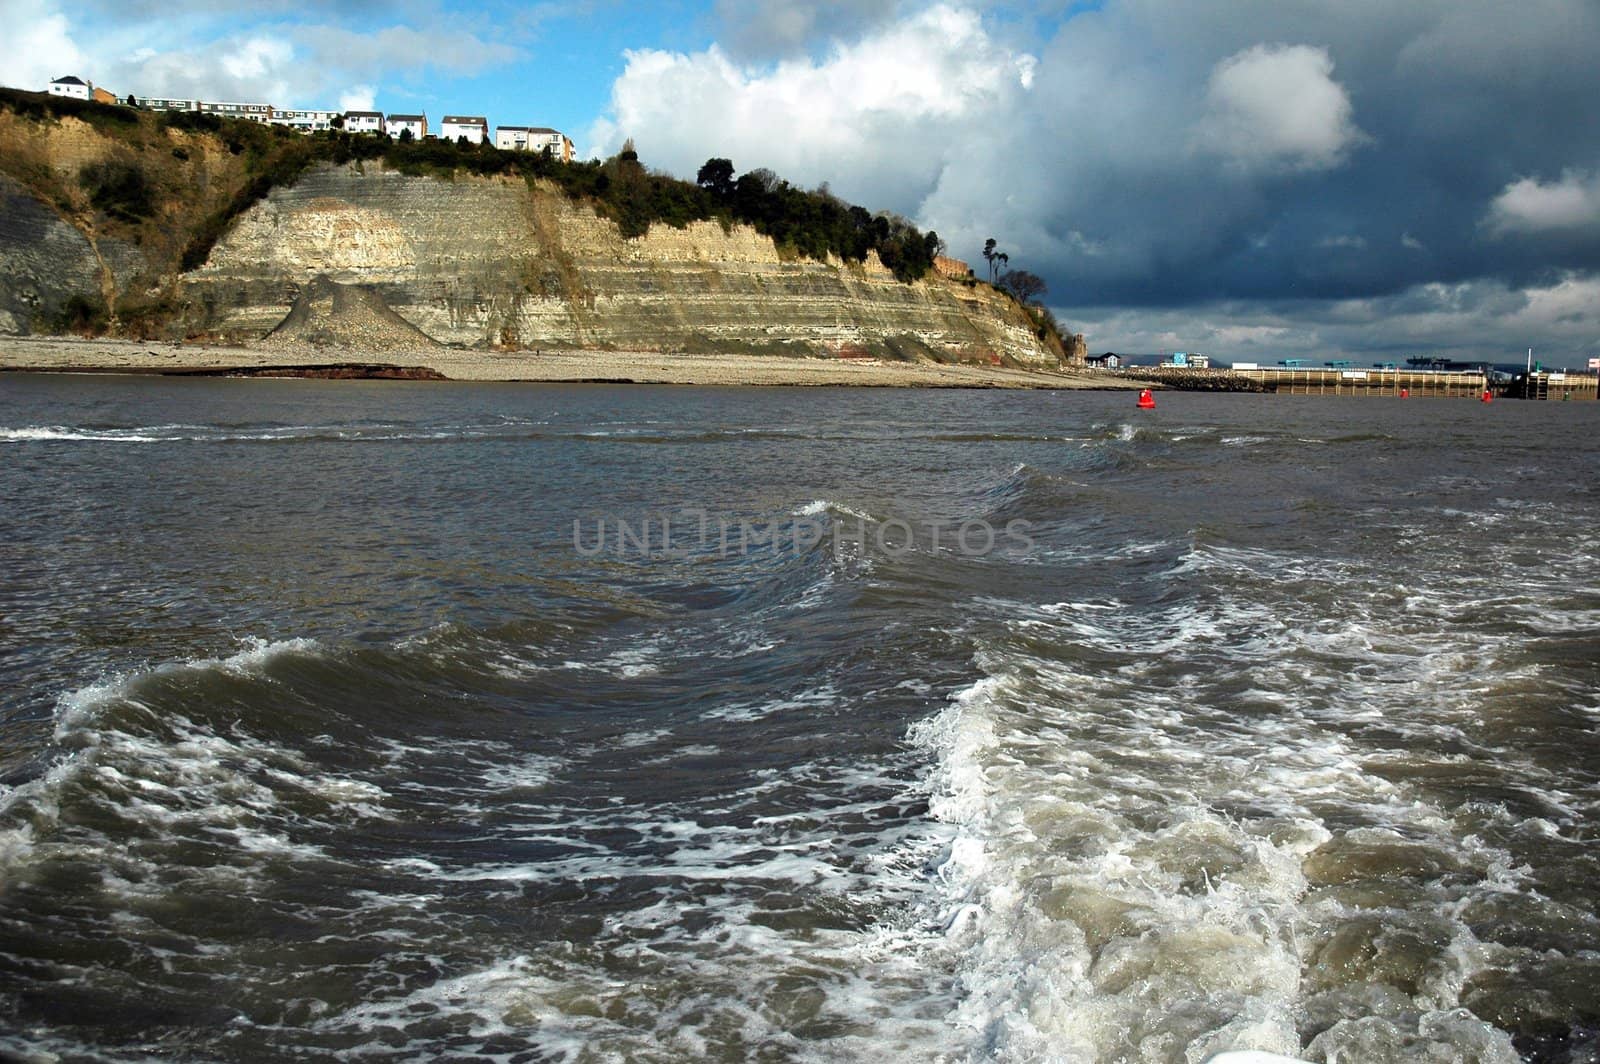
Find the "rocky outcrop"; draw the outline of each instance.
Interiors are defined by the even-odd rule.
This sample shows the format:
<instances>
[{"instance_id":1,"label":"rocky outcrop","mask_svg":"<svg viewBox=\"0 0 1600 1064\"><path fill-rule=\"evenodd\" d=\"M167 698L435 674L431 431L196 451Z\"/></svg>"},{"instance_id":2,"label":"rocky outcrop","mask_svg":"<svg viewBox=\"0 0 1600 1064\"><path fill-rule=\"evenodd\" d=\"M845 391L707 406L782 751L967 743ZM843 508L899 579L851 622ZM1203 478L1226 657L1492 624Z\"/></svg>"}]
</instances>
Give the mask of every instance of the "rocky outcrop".
<instances>
[{"instance_id":1,"label":"rocky outcrop","mask_svg":"<svg viewBox=\"0 0 1600 1064\"><path fill-rule=\"evenodd\" d=\"M115 285L118 275L129 276L143 264L136 250L124 243L105 239L94 241L46 207L18 183L0 173L0 335L55 331L72 325L74 316L105 316L107 285Z\"/></svg>"},{"instance_id":2,"label":"rocky outcrop","mask_svg":"<svg viewBox=\"0 0 1600 1064\"><path fill-rule=\"evenodd\" d=\"M937 276L910 285L899 282L873 258L862 264L795 259L781 254L771 240L746 227L700 221L680 230L657 224L643 238L624 239L613 223L553 188L516 179L460 177L453 181L403 175L370 165L318 168L241 215L201 267L180 279L190 331L232 340L256 340L274 331L321 276L339 285L360 285L427 338L454 345L539 349L590 347L675 352L743 351L802 354L872 354L900 358L1054 365L1058 356L1040 343L1028 318L1001 292Z\"/></svg>"}]
</instances>

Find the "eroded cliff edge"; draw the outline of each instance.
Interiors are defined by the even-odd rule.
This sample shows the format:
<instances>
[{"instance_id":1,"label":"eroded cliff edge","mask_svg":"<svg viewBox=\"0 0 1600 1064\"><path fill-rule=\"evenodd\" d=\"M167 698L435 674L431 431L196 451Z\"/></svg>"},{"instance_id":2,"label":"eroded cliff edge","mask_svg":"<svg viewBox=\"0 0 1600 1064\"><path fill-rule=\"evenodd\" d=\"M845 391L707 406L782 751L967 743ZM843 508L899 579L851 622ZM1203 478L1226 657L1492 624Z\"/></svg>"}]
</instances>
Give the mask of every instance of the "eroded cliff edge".
<instances>
[{"instance_id":1,"label":"eroded cliff edge","mask_svg":"<svg viewBox=\"0 0 1600 1064\"><path fill-rule=\"evenodd\" d=\"M453 181L408 176L369 165L322 166L240 216L202 266L181 278L191 331L231 341L263 337L286 317L297 295L319 277L368 288L407 321L436 341L457 345L520 348L593 347L651 351L868 354L905 358L1054 365L1058 358L1036 336L1032 324L1003 293L938 277L902 284L871 255L864 264L785 258L771 240L746 227L699 221L679 230L658 224L642 237L624 240L615 224L551 187L509 178L459 177Z\"/></svg>"}]
</instances>

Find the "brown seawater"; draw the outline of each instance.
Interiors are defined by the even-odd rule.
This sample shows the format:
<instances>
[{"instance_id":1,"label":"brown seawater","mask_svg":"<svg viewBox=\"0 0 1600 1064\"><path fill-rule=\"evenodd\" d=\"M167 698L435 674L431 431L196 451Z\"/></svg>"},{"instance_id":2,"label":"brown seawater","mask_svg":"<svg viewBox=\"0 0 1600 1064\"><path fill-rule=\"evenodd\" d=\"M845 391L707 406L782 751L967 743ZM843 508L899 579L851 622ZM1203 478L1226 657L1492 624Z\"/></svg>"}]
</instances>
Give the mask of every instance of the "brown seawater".
<instances>
[{"instance_id":1,"label":"brown seawater","mask_svg":"<svg viewBox=\"0 0 1600 1064\"><path fill-rule=\"evenodd\" d=\"M1151 413L1121 395L3 377L0 389L0 1050L90 1060L946 1059L1190 1061L1230 1048L1260 1048L1317 1060L1593 1060L1600 1051L1600 862L1594 843L1600 776L1600 517L1592 405L1167 395Z\"/></svg>"}]
</instances>

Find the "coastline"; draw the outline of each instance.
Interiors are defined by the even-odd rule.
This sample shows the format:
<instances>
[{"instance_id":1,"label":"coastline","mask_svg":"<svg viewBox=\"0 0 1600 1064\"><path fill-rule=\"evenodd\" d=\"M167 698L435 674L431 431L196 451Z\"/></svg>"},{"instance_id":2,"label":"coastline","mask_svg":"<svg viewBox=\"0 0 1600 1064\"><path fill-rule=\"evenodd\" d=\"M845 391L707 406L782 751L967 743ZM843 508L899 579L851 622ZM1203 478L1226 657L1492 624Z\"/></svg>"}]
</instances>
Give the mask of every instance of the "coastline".
<instances>
[{"instance_id":1,"label":"coastline","mask_svg":"<svg viewBox=\"0 0 1600 1064\"><path fill-rule=\"evenodd\" d=\"M4 337L0 339L0 372L96 373L436 380L484 382L613 383L760 386L823 386L1109 390L1137 389L1145 384L1084 372L740 354L665 354L658 352L579 350L547 351L494 351L441 348L375 353L365 358L352 350L305 347L272 348L64 337Z\"/></svg>"}]
</instances>

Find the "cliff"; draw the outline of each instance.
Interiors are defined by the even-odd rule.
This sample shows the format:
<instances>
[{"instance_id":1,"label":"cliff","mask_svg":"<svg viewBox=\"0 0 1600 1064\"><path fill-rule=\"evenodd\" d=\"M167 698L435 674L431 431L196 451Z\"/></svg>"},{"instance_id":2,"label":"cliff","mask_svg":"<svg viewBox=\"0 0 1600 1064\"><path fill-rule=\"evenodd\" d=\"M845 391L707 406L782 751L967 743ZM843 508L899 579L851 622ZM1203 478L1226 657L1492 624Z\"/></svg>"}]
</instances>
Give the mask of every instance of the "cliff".
<instances>
[{"instance_id":1,"label":"cliff","mask_svg":"<svg viewBox=\"0 0 1600 1064\"><path fill-rule=\"evenodd\" d=\"M361 308L367 326L354 331L356 345L395 336L467 347L866 355L918 360L1054 365L1060 358L1008 295L935 275L903 284L870 253L864 263L798 258L748 226L701 220L679 228L657 223L641 236L625 239L616 223L546 180L457 174L453 179L402 174L375 161L317 164L238 211L250 185L253 146L140 121L128 130L106 129L68 116L42 122L0 111L0 333L56 332L99 325L124 334L254 341L274 332L340 345L339 308ZM335 298L340 287L360 289L360 298Z\"/></svg>"}]
</instances>

